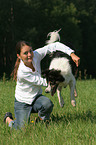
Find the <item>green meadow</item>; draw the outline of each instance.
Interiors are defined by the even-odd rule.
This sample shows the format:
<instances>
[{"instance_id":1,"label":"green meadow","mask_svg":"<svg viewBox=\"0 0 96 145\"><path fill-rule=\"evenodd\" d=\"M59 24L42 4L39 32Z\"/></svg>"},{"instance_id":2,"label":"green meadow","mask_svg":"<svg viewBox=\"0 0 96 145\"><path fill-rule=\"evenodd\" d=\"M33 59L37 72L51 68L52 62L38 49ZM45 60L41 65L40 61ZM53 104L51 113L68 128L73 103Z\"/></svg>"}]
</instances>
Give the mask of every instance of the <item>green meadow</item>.
<instances>
[{"instance_id":1,"label":"green meadow","mask_svg":"<svg viewBox=\"0 0 96 145\"><path fill-rule=\"evenodd\" d=\"M65 104L63 108L61 108L58 101L57 94L56 94L52 97L51 98L50 94L45 94L44 89L45 89L43 86L43 94L50 98L53 102L54 104L54 108L52 113L50 117L50 121L48 125L45 124L47 123L39 122L35 124L35 118L39 115L35 113L31 115L31 117L30 124L25 126L26 127L22 130L15 130L10 129L7 125L3 123L3 119L6 112L12 112L14 118L14 98L15 86L15 82L11 81L12 80L6 81L0 81L0 145L96 145L96 81L95 79L89 80L77 80L77 86L78 96L76 99L76 106L75 108L71 105L70 100L70 92L69 87L65 88L62 89L62 95L64 99Z\"/></svg>"}]
</instances>

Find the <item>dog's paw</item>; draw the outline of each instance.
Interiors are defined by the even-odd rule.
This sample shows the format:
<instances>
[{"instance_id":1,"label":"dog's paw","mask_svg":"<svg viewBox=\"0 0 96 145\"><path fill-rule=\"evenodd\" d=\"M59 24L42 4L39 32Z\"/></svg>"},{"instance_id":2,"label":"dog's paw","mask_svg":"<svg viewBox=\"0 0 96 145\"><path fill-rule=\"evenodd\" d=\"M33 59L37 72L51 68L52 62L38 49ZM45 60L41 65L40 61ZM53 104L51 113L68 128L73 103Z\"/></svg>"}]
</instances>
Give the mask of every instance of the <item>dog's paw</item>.
<instances>
[{"instance_id":1,"label":"dog's paw","mask_svg":"<svg viewBox=\"0 0 96 145\"><path fill-rule=\"evenodd\" d=\"M45 90L45 93L50 93L51 91L51 87L47 87Z\"/></svg>"},{"instance_id":2,"label":"dog's paw","mask_svg":"<svg viewBox=\"0 0 96 145\"><path fill-rule=\"evenodd\" d=\"M72 100L71 103L74 108L76 105L76 101L74 100Z\"/></svg>"}]
</instances>

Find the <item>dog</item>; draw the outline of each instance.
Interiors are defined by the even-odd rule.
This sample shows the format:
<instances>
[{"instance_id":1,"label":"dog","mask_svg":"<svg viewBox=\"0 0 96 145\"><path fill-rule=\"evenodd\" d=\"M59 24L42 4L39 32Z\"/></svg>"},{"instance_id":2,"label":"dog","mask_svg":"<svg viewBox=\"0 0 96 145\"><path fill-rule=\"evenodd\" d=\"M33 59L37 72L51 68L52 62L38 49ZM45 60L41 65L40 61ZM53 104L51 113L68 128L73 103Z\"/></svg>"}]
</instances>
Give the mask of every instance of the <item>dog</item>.
<instances>
[{"instance_id":1,"label":"dog","mask_svg":"<svg viewBox=\"0 0 96 145\"><path fill-rule=\"evenodd\" d=\"M71 58L71 57L64 53L59 51L57 51L51 54L51 62L49 68L45 70L42 72L42 76L47 79L48 85L48 86L45 90L46 94L47 93L51 92L51 96L55 96L54 95L57 90L57 94L59 101L60 106L63 107L64 105L64 101L62 95L61 97L61 93L62 87L66 88L68 84L70 88L70 93L71 103L74 108L76 105L75 97L77 97L76 85L76 81L74 76L76 67L76 65ZM53 42L53 41L59 39L60 41L60 37L58 33L61 30L57 30L59 31L56 31L49 33L51 36L51 40L47 41L47 43ZM56 39L54 39L52 40L52 35L53 33Z\"/></svg>"}]
</instances>

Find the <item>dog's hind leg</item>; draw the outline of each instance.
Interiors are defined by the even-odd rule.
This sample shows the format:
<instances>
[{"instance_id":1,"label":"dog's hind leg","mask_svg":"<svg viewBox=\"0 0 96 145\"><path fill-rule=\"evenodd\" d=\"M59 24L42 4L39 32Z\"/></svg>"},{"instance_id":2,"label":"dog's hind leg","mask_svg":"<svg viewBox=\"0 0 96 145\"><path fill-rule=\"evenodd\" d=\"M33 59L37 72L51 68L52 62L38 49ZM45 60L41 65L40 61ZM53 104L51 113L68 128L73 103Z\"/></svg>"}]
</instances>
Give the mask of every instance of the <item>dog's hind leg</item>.
<instances>
[{"instance_id":1,"label":"dog's hind leg","mask_svg":"<svg viewBox=\"0 0 96 145\"><path fill-rule=\"evenodd\" d=\"M75 96L74 95L75 83L75 78L72 78L74 79L70 81L69 84L70 90L71 102L72 106L75 107L76 105Z\"/></svg>"},{"instance_id":2,"label":"dog's hind leg","mask_svg":"<svg viewBox=\"0 0 96 145\"><path fill-rule=\"evenodd\" d=\"M74 92L74 96L77 97L77 91L75 86Z\"/></svg>"},{"instance_id":3,"label":"dog's hind leg","mask_svg":"<svg viewBox=\"0 0 96 145\"><path fill-rule=\"evenodd\" d=\"M58 87L57 89L57 93L59 101L60 106L63 107L64 105L64 101L61 95L61 91L62 87Z\"/></svg>"}]
</instances>

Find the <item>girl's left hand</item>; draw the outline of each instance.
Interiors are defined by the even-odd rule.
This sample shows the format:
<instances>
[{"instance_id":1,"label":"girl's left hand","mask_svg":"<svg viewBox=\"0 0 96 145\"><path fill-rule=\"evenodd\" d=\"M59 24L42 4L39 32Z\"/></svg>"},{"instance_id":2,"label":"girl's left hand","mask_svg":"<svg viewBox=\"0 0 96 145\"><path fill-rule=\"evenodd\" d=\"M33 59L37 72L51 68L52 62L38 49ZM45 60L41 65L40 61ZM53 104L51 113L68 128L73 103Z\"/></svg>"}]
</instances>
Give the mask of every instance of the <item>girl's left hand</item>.
<instances>
[{"instance_id":1,"label":"girl's left hand","mask_svg":"<svg viewBox=\"0 0 96 145\"><path fill-rule=\"evenodd\" d=\"M80 58L76 55L74 53L70 53L72 54L70 55L72 59L76 64L77 68L80 64Z\"/></svg>"}]
</instances>

